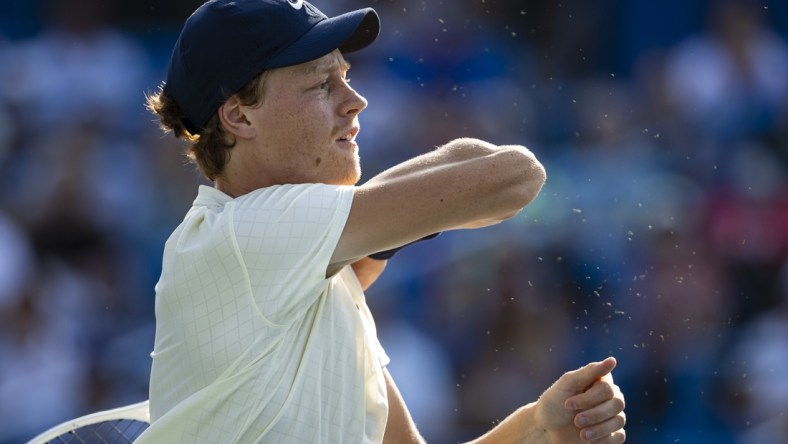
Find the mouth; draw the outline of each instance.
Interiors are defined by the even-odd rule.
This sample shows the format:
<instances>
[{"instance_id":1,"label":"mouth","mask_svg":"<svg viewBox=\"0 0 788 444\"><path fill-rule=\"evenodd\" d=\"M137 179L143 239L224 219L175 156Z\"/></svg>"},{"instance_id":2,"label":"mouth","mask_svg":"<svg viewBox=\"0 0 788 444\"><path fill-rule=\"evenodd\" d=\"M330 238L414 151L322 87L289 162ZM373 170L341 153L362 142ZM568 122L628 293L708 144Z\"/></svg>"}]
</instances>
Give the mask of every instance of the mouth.
<instances>
[{"instance_id":1,"label":"mouth","mask_svg":"<svg viewBox=\"0 0 788 444\"><path fill-rule=\"evenodd\" d=\"M359 126L355 126L350 128L341 135L337 140L339 142L349 142L354 143L357 135L360 130Z\"/></svg>"}]
</instances>

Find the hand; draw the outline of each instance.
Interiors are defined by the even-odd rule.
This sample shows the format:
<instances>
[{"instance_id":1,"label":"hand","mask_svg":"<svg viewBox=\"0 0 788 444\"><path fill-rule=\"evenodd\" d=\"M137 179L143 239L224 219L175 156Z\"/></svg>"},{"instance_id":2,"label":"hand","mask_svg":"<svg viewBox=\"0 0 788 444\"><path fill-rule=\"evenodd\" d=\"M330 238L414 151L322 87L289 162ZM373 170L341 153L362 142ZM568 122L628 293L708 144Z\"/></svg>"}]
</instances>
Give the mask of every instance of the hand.
<instances>
[{"instance_id":1,"label":"hand","mask_svg":"<svg viewBox=\"0 0 788 444\"><path fill-rule=\"evenodd\" d=\"M612 357L600 362L591 363L577 370L565 373L549 388L544 393L536 403L535 416L536 420L547 432L550 442L557 443L578 443L615 444L625 442L626 435L623 428L626 422L624 397L618 386L614 384L611 372L616 365L616 360Z\"/></svg>"}]
</instances>

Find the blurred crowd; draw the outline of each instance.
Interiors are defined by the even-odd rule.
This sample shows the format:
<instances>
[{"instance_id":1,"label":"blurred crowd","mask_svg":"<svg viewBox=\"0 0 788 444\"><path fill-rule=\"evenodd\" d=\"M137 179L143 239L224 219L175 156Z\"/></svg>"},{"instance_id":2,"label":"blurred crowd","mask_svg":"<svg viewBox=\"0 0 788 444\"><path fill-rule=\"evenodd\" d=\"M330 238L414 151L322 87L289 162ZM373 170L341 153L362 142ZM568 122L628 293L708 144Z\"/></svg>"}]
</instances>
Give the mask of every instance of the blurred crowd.
<instances>
[{"instance_id":1,"label":"blurred crowd","mask_svg":"<svg viewBox=\"0 0 788 444\"><path fill-rule=\"evenodd\" d=\"M367 295L394 376L421 430L431 443L456 442L481 433L521 404L535 400L562 372L611 354L620 360L615 375L627 398L628 441L639 443L777 444L788 436L788 4L765 0L533 0L314 0L329 15L364 6L375 7L383 19L380 39L366 51L350 55L352 84L371 104L361 115L360 143L364 178L461 135L529 146L545 165L549 177L540 197L516 217L493 228L449 233L400 252ZM163 81L170 52L183 21L201 1L3 0L0 6L0 444L18 443L67 418L146 399L154 330L153 300L164 241L188 209L202 180L172 135L163 135L142 103Z\"/></svg>"}]
</instances>

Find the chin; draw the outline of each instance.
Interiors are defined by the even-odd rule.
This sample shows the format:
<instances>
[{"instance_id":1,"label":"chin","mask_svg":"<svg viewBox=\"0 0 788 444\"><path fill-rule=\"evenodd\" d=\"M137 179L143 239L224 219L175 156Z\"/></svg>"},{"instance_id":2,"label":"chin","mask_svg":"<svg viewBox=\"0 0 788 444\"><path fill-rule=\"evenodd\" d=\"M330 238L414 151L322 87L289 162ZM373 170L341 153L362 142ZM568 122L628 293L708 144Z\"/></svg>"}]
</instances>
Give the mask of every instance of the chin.
<instances>
[{"instance_id":1,"label":"chin","mask_svg":"<svg viewBox=\"0 0 788 444\"><path fill-rule=\"evenodd\" d=\"M361 177L361 171L360 167L357 166L357 167L354 172L351 185L355 185L360 181Z\"/></svg>"},{"instance_id":2,"label":"chin","mask_svg":"<svg viewBox=\"0 0 788 444\"><path fill-rule=\"evenodd\" d=\"M359 182L360 178L360 174L353 174L355 175L345 177L343 180L338 181L337 185L349 185L347 186L355 185Z\"/></svg>"},{"instance_id":3,"label":"chin","mask_svg":"<svg viewBox=\"0 0 788 444\"><path fill-rule=\"evenodd\" d=\"M355 162L353 167L347 171L345 175L342 179L340 185L356 185L359 181L361 177L361 171L359 162Z\"/></svg>"},{"instance_id":4,"label":"chin","mask_svg":"<svg viewBox=\"0 0 788 444\"><path fill-rule=\"evenodd\" d=\"M348 172L344 174L333 175L329 177L324 176L321 178L315 178L305 182L312 183L322 183L332 185L353 185L357 184L360 179L360 174L355 172Z\"/></svg>"}]
</instances>

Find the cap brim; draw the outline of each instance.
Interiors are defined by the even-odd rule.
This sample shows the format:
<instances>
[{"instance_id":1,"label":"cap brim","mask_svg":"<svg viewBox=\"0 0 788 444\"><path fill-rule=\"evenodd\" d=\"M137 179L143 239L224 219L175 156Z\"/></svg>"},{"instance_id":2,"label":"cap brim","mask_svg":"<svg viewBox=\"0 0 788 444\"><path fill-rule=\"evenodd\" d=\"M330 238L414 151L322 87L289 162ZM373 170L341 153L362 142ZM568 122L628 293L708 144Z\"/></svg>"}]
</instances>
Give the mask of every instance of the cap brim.
<instances>
[{"instance_id":1,"label":"cap brim","mask_svg":"<svg viewBox=\"0 0 788 444\"><path fill-rule=\"evenodd\" d=\"M380 31L380 22L377 13L371 8L365 8L322 20L281 53L269 60L262 69L269 69L300 64L319 58L337 49L345 53L359 50L371 44L377 37Z\"/></svg>"}]
</instances>

